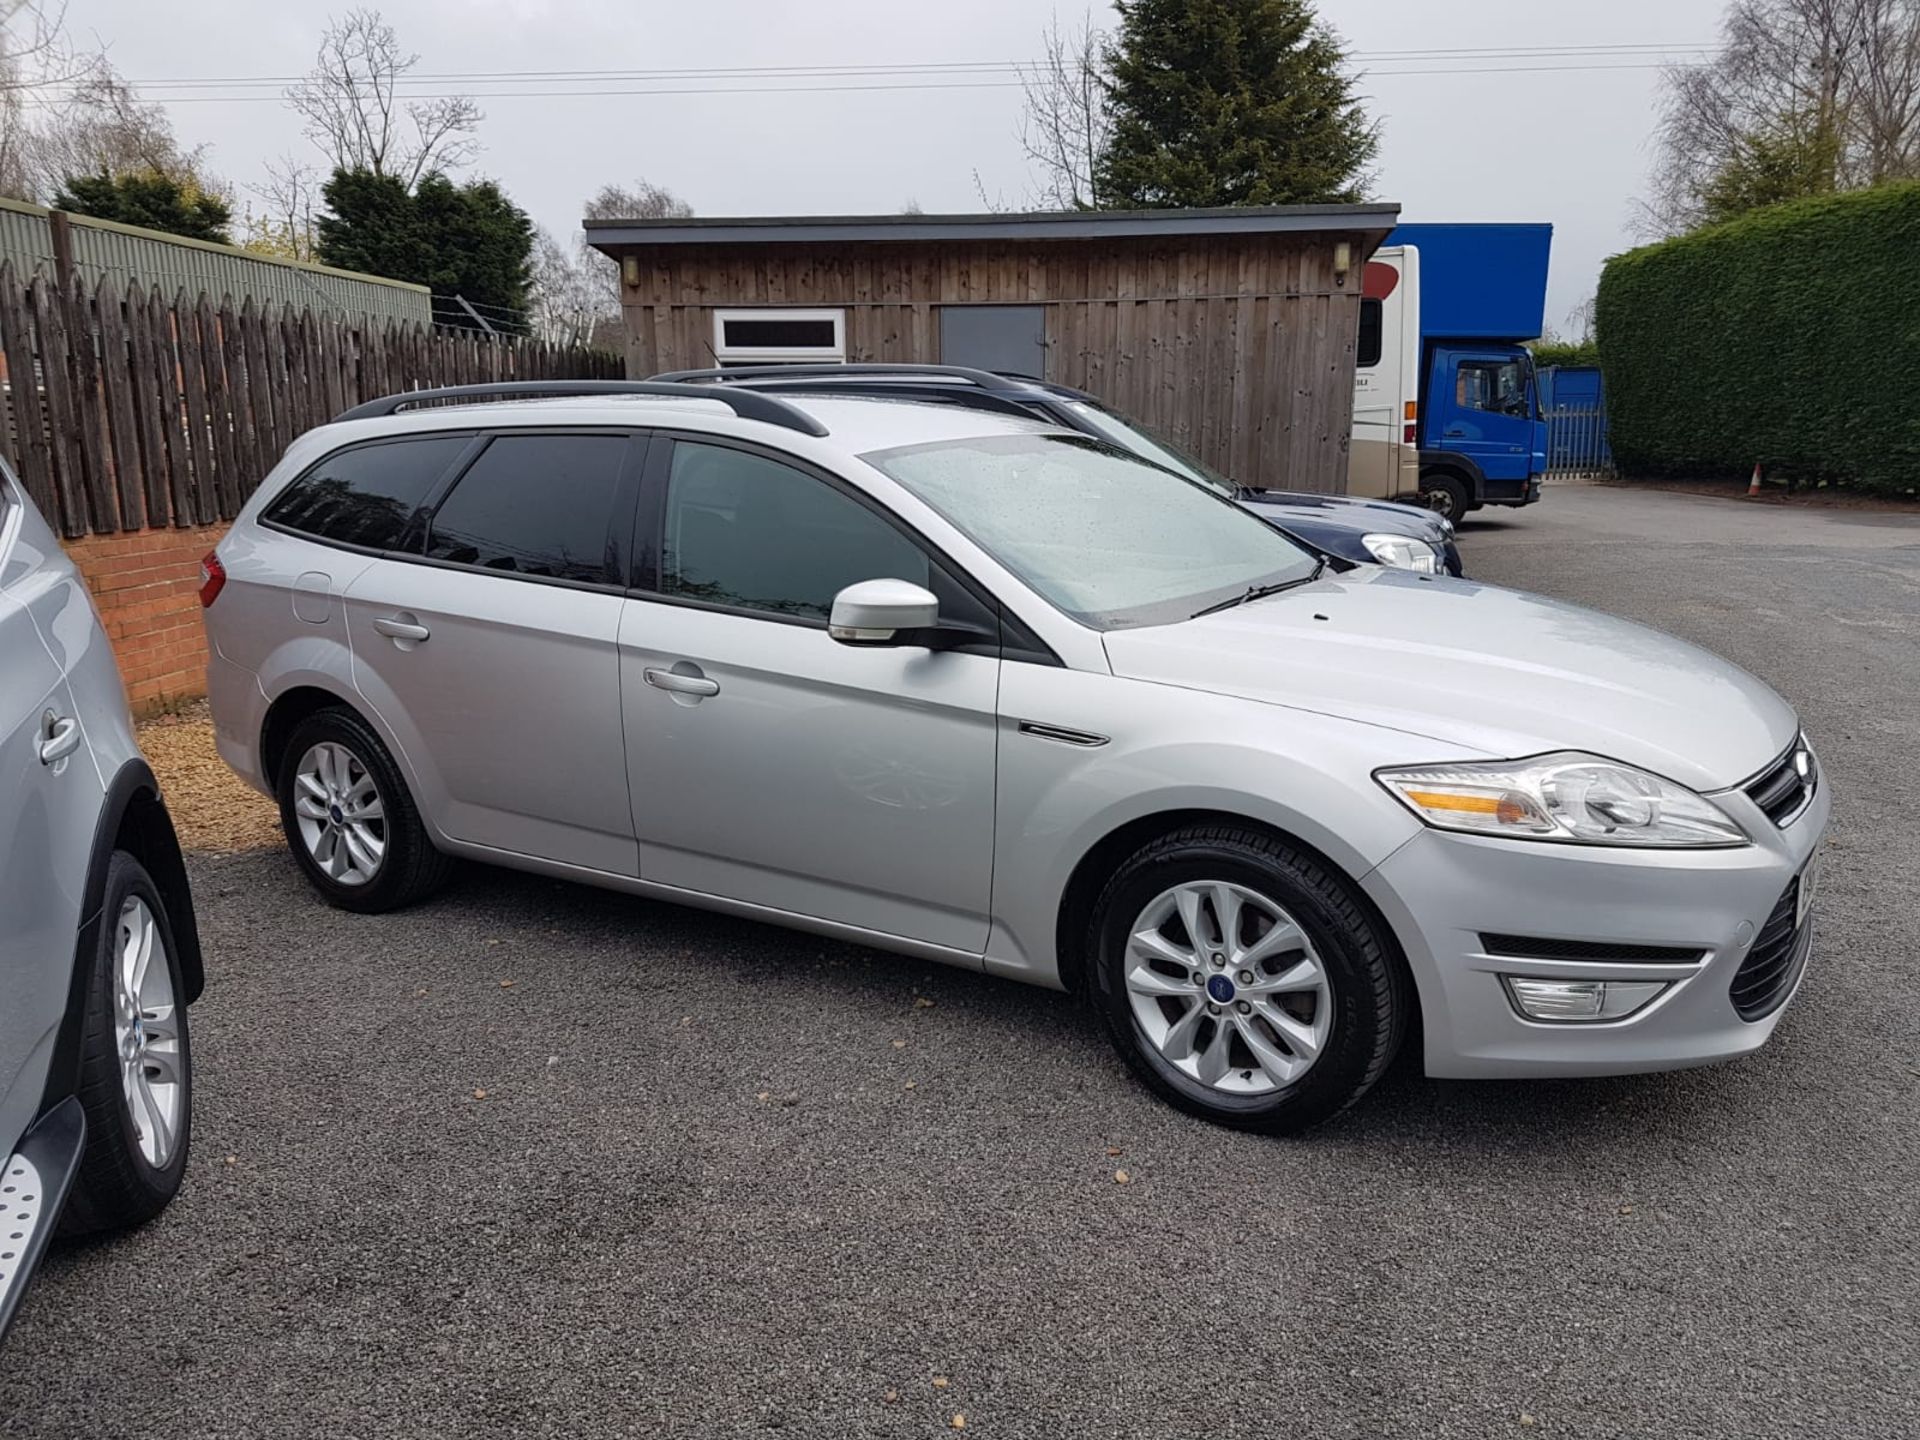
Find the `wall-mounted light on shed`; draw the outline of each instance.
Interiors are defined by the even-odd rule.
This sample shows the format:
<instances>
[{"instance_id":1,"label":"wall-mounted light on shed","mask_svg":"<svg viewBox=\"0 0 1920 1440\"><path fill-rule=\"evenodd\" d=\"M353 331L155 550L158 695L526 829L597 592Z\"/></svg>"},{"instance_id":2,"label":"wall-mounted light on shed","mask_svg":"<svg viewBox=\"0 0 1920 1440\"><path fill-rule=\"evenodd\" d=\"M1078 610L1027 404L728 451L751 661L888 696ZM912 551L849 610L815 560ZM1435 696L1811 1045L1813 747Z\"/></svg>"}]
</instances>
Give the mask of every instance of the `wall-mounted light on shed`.
<instances>
[{"instance_id":1,"label":"wall-mounted light on shed","mask_svg":"<svg viewBox=\"0 0 1920 1440\"><path fill-rule=\"evenodd\" d=\"M1333 254L1334 277L1336 286L1344 287L1351 270L1352 254L1351 242L1341 241L1336 243Z\"/></svg>"},{"instance_id":2,"label":"wall-mounted light on shed","mask_svg":"<svg viewBox=\"0 0 1920 1440\"><path fill-rule=\"evenodd\" d=\"M629 254L622 258L621 265L621 274L624 285L630 288L637 288L640 283L640 262L636 256Z\"/></svg>"}]
</instances>

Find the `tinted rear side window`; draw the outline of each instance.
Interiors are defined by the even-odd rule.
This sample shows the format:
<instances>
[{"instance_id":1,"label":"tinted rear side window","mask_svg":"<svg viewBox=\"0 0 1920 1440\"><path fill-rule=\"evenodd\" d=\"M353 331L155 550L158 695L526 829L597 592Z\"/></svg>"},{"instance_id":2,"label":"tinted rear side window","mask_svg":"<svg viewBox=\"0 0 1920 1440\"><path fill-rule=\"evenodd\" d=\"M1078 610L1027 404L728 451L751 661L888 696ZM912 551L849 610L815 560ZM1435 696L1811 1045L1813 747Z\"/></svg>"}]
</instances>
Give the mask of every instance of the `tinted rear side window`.
<instances>
[{"instance_id":1,"label":"tinted rear side window","mask_svg":"<svg viewBox=\"0 0 1920 1440\"><path fill-rule=\"evenodd\" d=\"M433 515L427 546L428 557L515 574L593 582L610 580L608 546L614 501L627 444L625 437L608 435L529 435L497 437L461 478Z\"/></svg>"},{"instance_id":2,"label":"tinted rear side window","mask_svg":"<svg viewBox=\"0 0 1920 1440\"><path fill-rule=\"evenodd\" d=\"M297 480L267 508L264 519L324 540L386 550L403 549L408 525L431 488L470 443L470 436L439 436L354 447L329 456Z\"/></svg>"}]
</instances>

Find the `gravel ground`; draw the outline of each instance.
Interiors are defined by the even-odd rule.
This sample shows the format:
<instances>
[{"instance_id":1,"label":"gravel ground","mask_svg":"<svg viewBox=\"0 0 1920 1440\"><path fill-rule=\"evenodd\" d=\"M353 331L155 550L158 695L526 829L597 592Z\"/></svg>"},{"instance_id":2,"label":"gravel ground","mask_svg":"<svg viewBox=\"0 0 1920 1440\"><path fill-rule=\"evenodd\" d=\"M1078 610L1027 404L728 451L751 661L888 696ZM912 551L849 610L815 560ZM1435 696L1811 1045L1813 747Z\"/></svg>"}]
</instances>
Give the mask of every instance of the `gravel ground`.
<instances>
[{"instance_id":1,"label":"gravel ground","mask_svg":"<svg viewBox=\"0 0 1920 1440\"><path fill-rule=\"evenodd\" d=\"M174 712L139 723L138 739L159 781L183 846L191 851L220 855L276 847L283 843L275 804L240 781L217 755L207 704L203 699Z\"/></svg>"},{"instance_id":2,"label":"gravel ground","mask_svg":"<svg viewBox=\"0 0 1920 1440\"><path fill-rule=\"evenodd\" d=\"M437 901L404 916L370 920L323 910L280 852L193 862L214 982L193 1017L199 1091L190 1178L174 1209L140 1234L54 1254L0 1360L0 1433L57 1436L922 1436L964 1428L988 1436L1910 1436L1920 1430L1920 1026L1912 1006L1920 736L1920 518L1844 511L1818 516L1670 495L1556 487L1535 510L1468 525L1462 538L1475 574L1600 605L1711 644L1768 678L1802 707L1838 795L1814 970L1771 1047L1742 1064L1669 1076L1549 1084L1435 1083L1403 1065L1358 1112L1300 1142L1276 1142L1209 1129L1149 1101L1068 999L747 924L515 875L470 869Z\"/></svg>"}]
</instances>

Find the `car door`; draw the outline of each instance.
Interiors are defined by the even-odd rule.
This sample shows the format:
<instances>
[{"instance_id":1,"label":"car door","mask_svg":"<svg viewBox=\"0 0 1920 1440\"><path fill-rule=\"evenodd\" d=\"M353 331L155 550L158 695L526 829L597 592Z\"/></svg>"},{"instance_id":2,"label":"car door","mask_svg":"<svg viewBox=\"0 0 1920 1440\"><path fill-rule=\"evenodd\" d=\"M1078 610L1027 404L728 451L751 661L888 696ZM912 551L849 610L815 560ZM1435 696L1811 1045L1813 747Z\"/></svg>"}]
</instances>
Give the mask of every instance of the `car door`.
<instances>
[{"instance_id":1,"label":"car door","mask_svg":"<svg viewBox=\"0 0 1920 1440\"><path fill-rule=\"evenodd\" d=\"M621 685L642 879L975 954L983 952L989 924L999 661L995 614L943 562L849 485L774 453L709 439L660 439L651 460L643 506L649 539L639 587L626 606L620 630ZM972 627L982 642L956 649L851 647L832 640L825 629L833 595L849 584L882 577L928 586L941 599L942 623Z\"/></svg>"},{"instance_id":2,"label":"car door","mask_svg":"<svg viewBox=\"0 0 1920 1440\"><path fill-rule=\"evenodd\" d=\"M383 555L351 581L344 600L356 687L406 755L429 820L455 841L630 877L638 870L626 781L617 647L631 521L646 440L627 431L515 431L492 435L428 504L403 553Z\"/></svg>"},{"instance_id":3,"label":"car door","mask_svg":"<svg viewBox=\"0 0 1920 1440\"><path fill-rule=\"evenodd\" d=\"M37 1112L43 1097L54 1038L68 999L94 832L104 801L104 785L86 746L82 723L71 689L35 624L34 612L59 599L55 592L64 582L16 545L27 514L7 493L8 481L0 475L0 1158L6 1155Z\"/></svg>"},{"instance_id":4,"label":"car door","mask_svg":"<svg viewBox=\"0 0 1920 1440\"><path fill-rule=\"evenodd\" d=\"M1525 368L1515 358L1456 358L1452 382L1454 403L1444 426L1444 448L1471 457L1489 480L1524 479L1528 473L1535 434Z\"/></svg>"}]
</instances>

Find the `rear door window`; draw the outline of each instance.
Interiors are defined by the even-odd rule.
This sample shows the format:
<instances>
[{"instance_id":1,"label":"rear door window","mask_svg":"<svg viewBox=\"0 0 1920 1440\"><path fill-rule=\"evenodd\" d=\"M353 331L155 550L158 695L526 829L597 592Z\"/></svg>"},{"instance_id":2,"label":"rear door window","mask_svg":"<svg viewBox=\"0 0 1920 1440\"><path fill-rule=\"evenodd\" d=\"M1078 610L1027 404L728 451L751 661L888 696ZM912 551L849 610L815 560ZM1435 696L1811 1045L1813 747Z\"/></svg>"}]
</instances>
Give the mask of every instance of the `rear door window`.
<instances>
[{"instance_id":1,"label":"rear door window","mask_svg":"<svg viewBox=\"0 0 1920 1440\"><path fill-rule=\"evenodd\" d=\"M533 434L496 437L460 478L432 515L426 546L427 557L509 574L594 583L616 583L610 546L610 526L628 442L626 436L599 434Z\"/></svg>"},{"instance_id":2,"label":"rear door window","mask_svg":"<svg viewBox=\"0 0 1920 1440\"><path fill-rule=\"evenodd\" d=\"M264 512L264 520L318 539L380 550L412 549L411 523L433 487L471 444L471 435L455 434L383 442L344 449L326 457L289 486Z\"/></svg>"}]
</instances>

